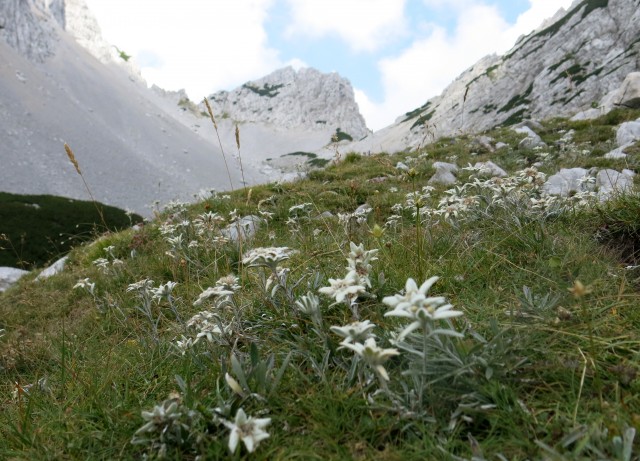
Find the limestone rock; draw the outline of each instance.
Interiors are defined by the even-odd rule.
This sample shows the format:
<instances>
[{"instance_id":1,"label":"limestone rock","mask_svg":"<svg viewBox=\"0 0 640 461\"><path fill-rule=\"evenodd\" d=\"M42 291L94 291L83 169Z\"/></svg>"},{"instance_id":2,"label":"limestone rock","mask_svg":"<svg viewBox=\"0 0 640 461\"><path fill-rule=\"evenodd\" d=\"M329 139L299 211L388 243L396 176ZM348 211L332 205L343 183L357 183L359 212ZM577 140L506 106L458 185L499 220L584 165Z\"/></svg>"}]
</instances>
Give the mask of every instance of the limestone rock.
<instances>
[{"instance_id":1,"label":"limestone rock","mask_svg":"<svg viewBox=\"0 0 640 461\"><path fill-rule=\"evenodd\" d=\"M389 152L420 146L427 134L435 138L463 133L481 132L499 125L513 125L529 118L544 119L552 117L568 117L597 105L594 111L600 115L614 107L614 103L604 106L604 99L613 91L619 89L627 76L640 68L640 11L637 0L583 1L574 2L567 11L561 10L552 19L531 33L518 40L511 50L501 56L492 55L484 57L459 76L440 94L396 120L394 124L351 146L354 151L363 152L382 147Z\"/></svg>"},{"instance_id":2,"label":"limestone rock","mask_svg":"<svg viewBox=\"0 0 640 461\"><path fill-rule=\"evenodd\" d=\"M620 101L617 103L621 106L631 108L640 108L640 72L633 72L628 74L620 88L619 93Z\"/></svg>"},{"instance_id":3,"label":"limestone rock","mask_svg":"<svg viewBox=\"0 0 640 461\"><path fill-rule=\"evenodd\" d=\"M494 139L488 136L482 136L475 138L472 142L472 144L475 145L479 146L485 149L491 153L495 151L495 147L493 145Z\"/></svg>"},{"instance_id":4,"label":"limestone rock","mask_svg":"<svg viewBox=\"0 0 640 461\"><path fill-rule=\"evenodd\" d=\"M249 215L241 218L237 221L229 225L221 231L224 236L232 241L237 243L241 239L244 241L253 238L260 227L265 221L261 217L254 215Z\"/></svg>"},{"instance_id":5,"label":"limestone rock","mask_svg":"<svg viewBox=\"0 0 640 461\"><path fill-rule=\"evenodd\" d=\"M457 173L458 169L457 165L450 163L437 161L432 164L432 166L437 170L444 171L452 173Z\"/></svg>"},{"instance_id":6,"label":"limestone rock","mask_svg":"<svg viewBox=\"0 0 640 461\"><path fill-rule=\"evenodd\" d=\"M477 162L473 167L480 169L479 174L480 176L499 177L506 177L508 176L507 172L497 165L490 161L485 162Z\"/></svg>"},{"instance_id":7,"label":"limestone rock","mask_svg":"<svg viewBox=\"0 0 640 461\"><path fill-rule=\"evenodd\" d=\"M433 166L436 170L435 174L429 179L428 184L452 185L456 183L457 180L454 173L458 171L458 167L454 164L443 162L434 162Z\"/></svg>"},{"instance_id":8,"label":"limestone rock","mask_svg":"<svg viewBox=\"0 0 640 461\"><path fill-rule=\"evenodd\" d=\"M334 73L325 74L311 68L303 68L297 71L290 67L286 67L257 80L248 82L231 92L221 91L210 96L209 101L215 114L242 122L256 122L267 123L275 129L284 130L294 127L303 127L310 130L336 132L339 128L338 137L354 140L358 140L370 133L355 101L353 89L349 81ZM206 110L203 104L200 110ZM330 136L325 142L331 142Z\"/></svg>"},{"instance_id":9,"label":"limestone rock","mask_svg":"<svg viewBox=\"0 0 640 461\"><path fill-rule=\"evenodd\" d=\"M10 267L0 267L0 292L4 292L11 286L17 282L20 278L29 273L29 271L19 269Z\"/></svg>"},{"instance_id":10,"label":"limestone rock","mask_svg":"<svg viewBox=\"0 0 640 461\"><path fill-rule=\"evenodd\" d=\"M586 176L588 172L585 168L571 168L569 169L562 169L557 173L549 177L543 186L543 191L550 195L568 196L572 193L578 192L583 190L580 180Z\"/></svg>"},{"instance_id":11,"label":"limestone rock","mask_svg":"<svg viewBox=\"0 0 640 461\"><path fill-rule=\"evenodd\" d=\"M640 118L639 120L622 123L618 129L617 128L616 139L618 146L627 146L635 142L640 139Z\"/></svg>"},{"instance_id":12,"label":"limestone rock","mask_svg":"<svg viewBox=\"0 0 640 461\"><path fill-rule=\"evenodd\" d=\"M520 127L515 128L514 131L521 134L526 134L526 137L519 142L519 148L526 148L531 149L537 147L546 147L546 143L544 143L538 134L533 131L530 127L525 125Z\"/></svg>"},{"instance_id":13,"label":"limestone rock","mask_svg":"<svg viewBox=\"0 0 640 461\"><path fill-rule=\"evenodd\" d=\"M600 200L606 200L617 193L621 193L629 191L633 188L633 175L631 175L626 172L621 172L611 169L601 169L596 176L596 185L598 196Z\"/></svg>"},{"instance_id":14,"label":"limestone rock","mask_svg":"<svg viewBox=\"0 0 640 461\"><path fill-rule=\"evenodd\" d=\"M66 265L69 256L64 256L56 261L51 265L40 272L40 273L35 280L41 280L46 279L59 273L63 271Z\"/></svg>"}]
</instances>

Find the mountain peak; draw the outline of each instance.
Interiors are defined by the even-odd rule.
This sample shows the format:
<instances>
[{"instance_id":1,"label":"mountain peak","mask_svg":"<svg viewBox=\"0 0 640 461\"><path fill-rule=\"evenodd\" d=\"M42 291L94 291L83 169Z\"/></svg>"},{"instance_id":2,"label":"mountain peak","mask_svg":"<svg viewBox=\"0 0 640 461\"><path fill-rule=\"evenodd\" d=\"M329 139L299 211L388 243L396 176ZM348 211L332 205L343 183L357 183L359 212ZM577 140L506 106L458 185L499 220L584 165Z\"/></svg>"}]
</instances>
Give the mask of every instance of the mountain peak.
<instances>
[{"instance_id":1,"label":"mountain peak","mask_svg":"<svg viewBox=\"0 0 640 461\"><path fill-rule=\"evenodd\" d=\"M314 131L340 130L355 139L359 139L367 135L369 131L355 101L353 89L349 81L336 73L324 73L312 68L303 68L296 70L289 66L277 70L259 79L250 81L231 91L219 91L208 97L215 113L224 118L229 118L241 122L253 122L267 124L278 130L284 130L292 128L302 128Z\"/></svg>"}]
</instances>

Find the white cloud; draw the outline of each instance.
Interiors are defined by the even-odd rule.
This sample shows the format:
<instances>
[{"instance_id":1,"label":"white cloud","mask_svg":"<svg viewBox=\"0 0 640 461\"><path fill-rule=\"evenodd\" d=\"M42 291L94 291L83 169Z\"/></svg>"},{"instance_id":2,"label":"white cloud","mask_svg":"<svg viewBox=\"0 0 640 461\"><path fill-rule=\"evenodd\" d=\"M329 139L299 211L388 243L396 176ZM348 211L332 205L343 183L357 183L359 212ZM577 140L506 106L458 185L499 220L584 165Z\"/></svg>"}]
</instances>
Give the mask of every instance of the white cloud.
<instances>
[{"instance_id":1,"label":"white cloud","mask_svg":"<svg viewBox=\"0 0 640 461\"><path fill-rule=\"evenodd\" d=\"M135 57L140 56L143 74L147 80L167 89L186 88L191 98L197 100L218 89L235 87L240 82L259 77L282 65L277 51L268 47L267 35L263 26L273 0L226 0L220 1L182 0L177 7L176 2L167 0L88 0L89 6L99 19L105 38L114 45L127 43L125 51ZM156 60L149 60L148 56L157 56Z\"/></svg>"},{"instance_id":2,"label":"white cloud","mask_svg":"<svg viewBox=\"0 0 640 461\"><path fill-rule=\"evenodd\" d=\"M432 24L425 25L427 33L397 55L383 59L378 62L384 90L384 100L380 103L373 103L363 91L356 91L356 99L369 127L375 130L392 123L395 118L421 105L428 99L437 95L462 72L484 56L496 52L502 53L508 50L520 35L528 33L541 24L544 19L551 16L561 7L568 7L572 0L530 0L530 8L518 17L515 24L511 25L506 22L497 8L479 0L423 0L431 7L453 7L457 15L456 29L450 34L442 27Z\"/></svg>"},{"instance_id":3,"label":"white cloud","mask_svg":"<svg viewBox=\"0 0 640 461\"><path fill-rule=\"evenodd\" d=\"M286 32L290 37L303 36L318 38L335 35L344 40L349 47L355 51L374 51L393 37L400 35L405 28L405 21L404 12L405 0L288 0L292 15L292 21Z\"/></svg>"}]
</instances>

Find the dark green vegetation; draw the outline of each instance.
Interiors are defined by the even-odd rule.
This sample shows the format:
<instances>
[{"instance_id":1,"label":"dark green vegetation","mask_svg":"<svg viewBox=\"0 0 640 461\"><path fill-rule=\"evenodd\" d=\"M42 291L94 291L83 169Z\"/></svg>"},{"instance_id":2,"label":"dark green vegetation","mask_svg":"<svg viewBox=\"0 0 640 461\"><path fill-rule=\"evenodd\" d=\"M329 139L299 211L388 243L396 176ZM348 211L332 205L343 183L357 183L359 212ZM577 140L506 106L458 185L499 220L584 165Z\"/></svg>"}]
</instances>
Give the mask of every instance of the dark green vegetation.
<instances>
[{"instance_id":1,"label":"dark green vegetation","mask_svg":"<svg viewBox=\"0 0 640 461\"><path fill-rule=\"evenodd\" d=\"M177 432L165 432L166 459L221 459L229 456L229 432L215 415L230 421L240 408L257 418L270 418L269 435L250 456L242 445L233 459L286 460L497 460L631 460L640 455L636 430L640 428L640 271L636 266L640 220L640 196L637 191L591 207L539 212L522 202L489 202L464 218L416 220L411 211L436 206L446 191L437 188L419 204L406 207L407 194L421 192L434 170L433 161L455 161L459 166L491 159L511 174L542 160L541 171L550 175L562 167L605 166L600 153L611 147L617 123L640 117L637 111L615 111L595 121L548 120L539 134L550 146L547 152L516 148L522 136L504 127L487 134L509 145L495 153L479 150L472 136L440 139L417 152L396 155L346 156L343 162L310 173L307 180L234 191L230 200L219 197L187 207L175 207L141 230L111 234L72 251L66 271L37 285L29 275L0 297L0 391L0 459L134 460L163 450L159 445L129 443L145 422L141 414L170 398L181 410ZM428 296L443 296L465 315L452 319L452 326L465 336L442 341L442 350L426 339L430 351L423 369L408 351L383 363L391 379L386 386L328 329L352 322L351 310L320 295L321 323L304 314L293 302L344 275L350 241L378 251L372 264L370 296L359 299L359 316L376 324L377 345L392 348L392 333L407 321L385 315L389 308L381 299L399 293L410 276L420 283L434 274L441 277ZM274 213L251 242L212 244L217 233L199 235L194 222L208 210L226 219L234 209L239 214ZM280 264L290 269L282 285L264 287L270 271L241 264L241 253L265 246L288 247L298 251ZM234 330L219 341L202 340L183 354L173 346L175 341L195 334L182 323L206 308ZM213 303L193 306L201 292L232 271L240 280L232 304L213 309ZM146 302L127 286L149 278L155 287L173 280L172 300L149 301L152 323L141 308ZM372 209L362 224L321 214L350 213L366 202ZM110 252L125 263L101 269L92 263ZM606 167L638 169L637 161L607 160ZM84 277L96 283L93 295L73 286ZM403 206L397 226L384 226L397 204ZM554 147L570 128L575 130L574 143ZM402 175L394 167L399 160L411 165L411 172ZM185 245L169 238L182 234Z\"/></svg>"},{"instance_id":2,"label":"dark green vegetation","mask_svg":"<svg viewBox=\"0 0 640 461\"><path fill-rule=\"evenodd\" d=\"M333 136L332 141L337 142L343 141L344 140L349 141L353 141L353 140L352 136L347 133L342 131L341 128L337 127L336 132Z\"/></svg>"},{"instance_id":3,"label":"dark green vegetation","mask_svg":"<svg viewBox=\"0 0 640 461\"><path fill-rule=\"evenodd\" d=\"M123 210L98 203L108 229L104 229L104 223L93 202L81 201L46 195L18 195L0 192L0 234L4 235L0 243L0 266L5 266L29 269L40 267L64 255L74 246L92 239L104 232L121 230L143 220L139 215L134 214L129 217Z\"/></svg>"},{"instance_id":4,"label":"dark green vegetation","mask_svg":"<svg viewBox=\"0 0 640 461\"><path fill-rule=\"evenodd\" d=\"M284 87L284 84L274 84L276 85L264 84L262 88L249 84L244 84L243 87L261 96L265 96L271 98L277 96L280 88Z\"/></svg>"}]
</instances>

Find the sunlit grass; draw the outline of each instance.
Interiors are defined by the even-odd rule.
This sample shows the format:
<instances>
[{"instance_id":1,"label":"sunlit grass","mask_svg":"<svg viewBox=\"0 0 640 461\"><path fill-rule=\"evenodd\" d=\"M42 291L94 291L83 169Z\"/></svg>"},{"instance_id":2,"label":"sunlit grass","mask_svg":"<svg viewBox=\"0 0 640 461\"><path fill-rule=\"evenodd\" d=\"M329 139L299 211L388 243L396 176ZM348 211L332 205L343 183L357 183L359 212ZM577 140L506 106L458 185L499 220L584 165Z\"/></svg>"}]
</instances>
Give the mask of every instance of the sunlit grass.
<instances>
[{"instance_id":1,"label":"sunlit grass","mask_svg":"<svg viewBox=\"0 0 640 461\"><path fill-rule=\"evenodd\" d=\"M196 205L172 204L158 218L138 229L111 234L73 251L66 271L41 283L28 276L0 298L0 457L23 459L139 459L143 456L171 459L218 459L231 456L261 459L633 459L638 453L633 432L640 424L640 385L637 378L640 322L637 257L638 200L636 191L602 203L589 191L554 201L540 192L544 176L591 159L593 143L608 143L602 136L612 116L586 125L557 120L545 124L546 150L518 150L519 136L502 128L490 134L509 145L494 153L478 150L471 137L441 140L415 153L362 157L347 155L342 162L311 173L307 180L218 194ZM459 172L459 188L426 187L435 161L450 161L462 166L492 159L511 176L497 180L483 177L473 168ZM228 227L249 214L262 220L256 235L239 244L231 240ZM554 145L571 128L582 142ZM410 167L409 172L395 169L399 160Z\"/></svg>"}]
</instances>

